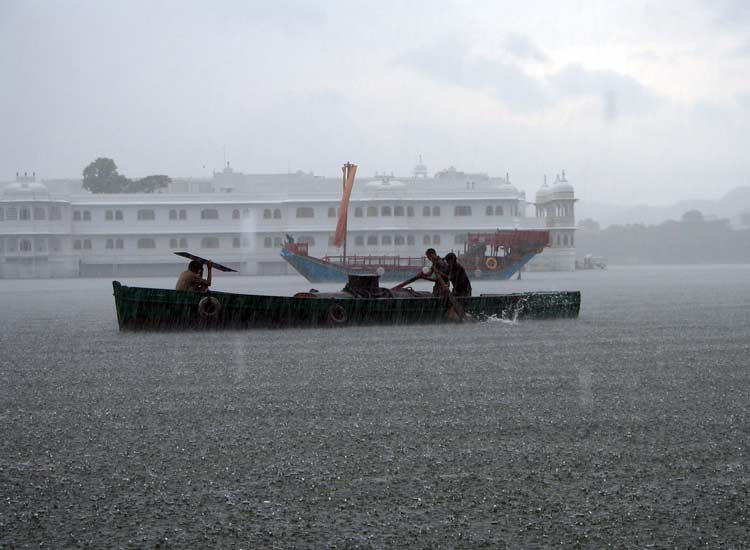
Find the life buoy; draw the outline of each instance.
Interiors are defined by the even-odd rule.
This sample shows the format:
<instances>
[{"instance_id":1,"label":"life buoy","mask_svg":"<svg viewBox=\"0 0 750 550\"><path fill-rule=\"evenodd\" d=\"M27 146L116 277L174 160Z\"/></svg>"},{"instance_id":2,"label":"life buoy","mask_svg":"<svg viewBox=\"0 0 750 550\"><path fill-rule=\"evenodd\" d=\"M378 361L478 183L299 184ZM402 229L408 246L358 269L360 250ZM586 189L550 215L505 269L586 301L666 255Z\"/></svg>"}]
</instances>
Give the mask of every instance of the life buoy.
<instances>
[{"instance_id":1,"label":"life buoy","mask_svg":"<svg viewBox=\"0 0 750 550\"><path fill-rule=\"evenodd\" d=\"M497 259L493 257L487 258L485 266L490 270L494 270L497 268L498 264Z\"/></svg>"},{"instance_id":2,"label":"life buoy","mask_svg":"<svg viewBox=\"0 0 750 550\"><path fill-rule=\"evenodd\" d=\"M217 318L221 311L221 303L215 297L209 296L205 296L199 301L198 310L201 317L206 320L211 320Z\"/></svg>"},{"instance_id":3,"label":"life buoy","mask_svg":"<svg viewBox=\"0 0 750 550\"><path fill-rule=\"evenodd\" d=\"M338 304L332 304L327 311L327 318L330 323L334 325L341 325L345 324L348 320L348 315L346 311L342 305Z\"/></svg>"}]
</instances>

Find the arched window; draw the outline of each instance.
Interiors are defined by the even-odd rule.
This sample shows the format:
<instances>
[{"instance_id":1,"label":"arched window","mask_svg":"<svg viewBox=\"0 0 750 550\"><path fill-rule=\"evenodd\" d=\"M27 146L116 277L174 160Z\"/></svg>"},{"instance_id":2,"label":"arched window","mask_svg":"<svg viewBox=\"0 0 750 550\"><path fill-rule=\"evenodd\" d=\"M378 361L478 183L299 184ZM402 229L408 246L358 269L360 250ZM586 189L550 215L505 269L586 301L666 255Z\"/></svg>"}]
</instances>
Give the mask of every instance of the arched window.
<instances>
[{"instance_id":1,"label":"arched window","mask_svg":"<svg viewBox=\"0 0 750 550\"><path fill-rule=\"evenodd\" d=\"M312 236L306 235L302 235L304 236L299 237L298 242L308 244L308 246L315 246L315 238Z\"/></svg>"},{"instance_id":2,"label":"arched window","mask_svg":"<svg viewBox=\"0 0 750 550\"><path fill-rule=\"evenodd\" d=\"M434 236L433 234L432 241L433 245L440 245L441 243L441 239L440 235L436 234Z\"/></svg>"},{"instance_id":3,"label":"arched window","mask_svg":"<svg viewBox=\"0 0 750 550\"><path fill-rule=\"evenodd\" d=\"M233 209L232 214L232 219L240 219L240 210L238 209Z\"/></svg>"},{"instance_id":4,"label":"arched window","mask_svg":"<svg viewBox=\"0 0 750 550\"><path fill-rule=\"evenodd\" d=\"M114 218L114 214L112 210L107 210L105 213L105 220L108 221L112 221ZM170 214L170 219L171 217L171 212Z\"/></svg>"},{"instance_id":5,"label":"arched window","mask_svg":"<svg viewBox=\"0 0 750 550\"><path fill-rule=\"evenodd\" d=\"M6 215L6 219L9 221L15 221L17 218L17 209L12 206L7 208Z\"/></svg>"},{"instance_id":6,"label":"arched window","mask_svg":"<svg viewBox=\"0 0 750 550\"><path fill-rule=\"evenodd\" d=\"M429 206L424 206L423 209L422 215L425 217L429 217L431 214L431 210Z\"/></svg>"},{"instance_id":7,"label":"arched window","mask_svg":"<svg viewBox=\"0 0 750 550\"><path fill-rule=\"evenodd\" d=\"M328 217L331 218L335 218L337 215L336 210L338 210L334 207L329 207L327 213Z\"/></svg>"},{"instance_id":8,"label":"arched window","mask_svg":"<svg viewBox=\"0 0 750 550\"><path fill-rule=\"evenodd\" d=\"M181 248L185 249L188 248L188 243L186 238L180 238L179 243L180 248Z\"/></svg>"},{"instance_id":9,"label":"arched window","mask_svg":"<svg viewBox=\"0 0 750 550\"><path fill-rule=\"evenodd\" d=\"M175 249L178 248L178 239L176 238L170 238L170 247L171 249Z\"/></svg>"},{"instance_id":10,"label":"arched window","mask_svg":"<svg viewBox=\"0 0 750 550\"><path fill-rule=\"evenodd\" d=\"M389 206L384 206L382 207L381 208L381 216L391 216L392 214L391 207Z\"/></svg>"},{"instance_id":11,"label":"arched window","mask_svg":"<svg viewBox=\"0 0 750 550\"><path fill-rule=\"evenodd\" d=\"M570 246L573 247L574 245L574 237L571 233L570 238Z\"/></svg>"},{"instance_id":12,"label":"arched window","mask_svg":"<svg viewBox=\"0 0 750 550\"><path fill-rule=\"evenodd\" d=\"M556 245L559 246L561 245L561 241L559 233L556 237Z\"/></svg>"},{"instance_id":13,"label":"arched window","mask_svg":"<svg viewBox=\"0 0 750 550\"><path fill-rule=\"evenodd\" d=\"M219 248L219 238L215 237L204 237L201 241L201 248L211 249L214 248Z\"/></svg>"},{"instance_id":14,"label":"arched window","mask_svg":"<svg viewBox=\"0 0 750 550\"><path fill-rule=\"evenodd\" d=\"M499 216L503 216L504 214L503 206L499 205L495 207L495 215Z\"/></svg>"},{"instance_id":15,"label":"arched window","mask_svg":"<svg viewBox=\"0 0 750 550\"><path fill-rule=\"evenodd\" d=\"M82 243L80 239L76 239L73 243L73 249L76 250L80 250L82 247Z\"/></svg>"},{"instance_id":16,"label":"arched window","mask_svg":"<svg viewBox=\"0 0 750 550\"><path fill-rule=\"evenodd\" d=\"M83 244L83 248L86 250L91 250L92 248L92 244L90 239L84 239Z\"/></svg>"},{"instance_id":17,"label":"arched window","mask_svg":"<svg viewBox=\"0 0 750 550\"><path fill-rule=\"evenodd\" d=\"M378 237L375 235L368 235L367 240L367 245L377 245L378 243Z\"/></svg>"},{"instance_id":18,"label":"arched window","mask_svg":"<svg viewBox=\"0 0 750 550\"><path fill-rule=\"evenodd\" d=\"M240 237L233 237L233 239L232 243L233 248L240 248L241 246L241 241Z\"/></svg>"},{"instance_id":19,"label":"arched window","mask_svg":"<svg viewBox=\"0 0 750 550\"><path fill-rule=\"evenodd\" d=\"M83 221L91 221L91 212L87 210L83 211Z\"/></svg>"},{"instance_id":20,"label":"arched window","mask_svg":"<svg viewBox=\"0 0 750 550\"><path fill-rule=\"evenodd\" d=\"M272 213L271 209L264 209L263 214L263 219L271 219L272 217Z\"/></svg>"},{"instance_id":21,"label":"arched window","mask_svg":"<svg viewBox=\"0 0 750 550\"><path fill-rule=\"evenodd\" d=\"M461 205L463 206L455 206L454 211L454 215L458 217L472 216L471 206Z\"/></svg>"},{"instance_id":22,"label":"arched window","mask_svg":"<svg viewBox=\"0 0 750 550\"><path fill-rule=\"evenodd\" d=\"M491 205L486 207L486 215L488 216L492 216L494 211L493 207Z\"/></svg>"},{"instance_id":23,"label":"arched window","mask_svg":"<svg viewBox=\"0 0 750 550\"><path fill-rule=\"evenodd\" d=\"M408 206L407 209L407 217L414 217L414 210L413 206Z\"/></svg>"},{"instance_id":24,"label":"arched window","mask_svg":"<svg viewBox=\"0 0 750 550\"><path fill-rule=\"evenodd\" d=\"M274 247L276 247L277 248L282 246L282 241L281 237L277 236L275 237L274 238Z\"/></svg>"},{"instance_id":25,"label":"arched window","mask_svg":"<svg viewBox=\"0 0 750 550\"><path fill-rule=\"evenodd\" d=\"M403 235L395 235L394 239L394 243L397 247L398 246L404 245L405 240Z\"/></svg>"},{"instance_id":26,"label":"arched window","mask_svg":"<svg viewBox=\"0 0 750 550\"><path fill-rule=\"evenodd\" d=\"M362 207L356 207L354 211L354 215L356 218L360 218L363 217L363 211Z\"/></svg>"},{"instance_id":27,"label":"arched window","mask_svg":"<svg viewBox=\"0 0 750 550\"><path fill-rule=\"evenodd\" d=\"M115 221L122 221L123 219L123 212L120 210L116 210L115 213Z\"/></svg>"},{"instance_id":28,"label":"arched window","mask_svg":"<svg viewBox=\"0 0 750 550\"><path fill-rule=\"evenodd\" d=\"M407 238L407 245L412 246L415 244L415 237L412 235L408 235Z\"/></svg>"},{"instance_id":29,"label":"arched window","mask_svg":"<svg viewBox=\"0 0 750 550\"><path fill-rule=\"evenodd\" d=\"M313 218L314 216L314 209L311 207L298 207L296 210L296 217L299 218Z\"/></svg>"},{"instance_id":30,"label":"arched window","mask_svg":"<svg viewBox=\"0 0 750 550\"><path fill-rule=\"evenodd\" d=\"M392 237L389 235L383 235L381 239L381 244L384 245L391 245L392 243Z\"/></svg>"},{"instance_id":31,"label":"arched window","mask_svg":"<svg viewBox=\"0 0 750 550\"><path fill-rule=\"evenodd\" d=\"M115 240L115 248L118 249L123 249L124 247L123 239L119 238Z\"/></svg>"},{"instance_id":32,"label":"arched window","mask_svg":"<svg viewBox=\"0 0 750 550\"><path fill-rule=\"evenodd\" d=\"M219 219L219 215L218 210L214 209L202 209L201 212L201 219L206 220L214 220Z\"/></svg>"},{"instance_id":33,"label":"arched window","mask_svg":"<svg viewBox=\"0 0 750 550\"><path fill-rule=\"evenodd\" d=\"M273 244L273 242L272 237L268 236L264 238L264 247L267 248L271 248Z\"/></svg>"},{"instance_id":34,"label":"arched window","mask_svg":"<svg viewBox=\"0 0 750 550\"><path fill-rule=\"evenodd\" d=\"M367 217L376 217L377 215L377 207L371 206L369 207L367 207Z\"/></svg>"},{"instance_id":35,"label":"arched window","mask_svg":"<svg viewBox=\"0 0 750 550\"><path fill-rule=\"evenodd\" d=\"M23 221L26 221L31 219L30 211L29 208L25 207L21 207L19 211L19 219Z\"/></svg>"},{"instance_id":36,"label":"arched window","mask_svg":"<svg viewBox=\"0 0 750 550\"><path fill-rule=\"evenodd\" d=\"M137 248L140 249L152 249L156 248L156 244L154 239L150 238L142 238L137 240Z\"/></svg>"},{"instance_id":37,"label":"arched window","mask_svg":"<svg viewBox=\"0 0 750 550\"><path fill-rule=\"evenodd\" d=\"M394 209L394 216L401 217L405 216L404 215L404 207L402 206L395 206Z\"/></svg>"},{"instance_id":38,"label":"arched window","mask_svg":"<svg viewBox=\"0 0 750 550\"><path fill-rule=\"evenodd\" d=\"M279 209L274 209L273 214L273 218L276 219L281 219L282 215L281 214L281 210Z\"/></svg>"},{"instance_id":39,"label":"arched window","mask_svg":"<svg viewBox=\"0 0 750 550\"><path fill-rule=\"evenodd\" d=\"M0 221L4 221L4 209L2 208L0 208Z\"/></svg>"},{"instance_id":40,"label":"arched window","mask_svg":"<svg viewBox=\"0 0 750 550\"><path fill-rule=\"evenodd\" d=\"M34 219L37 220L45 220L46 218L46 213L45 208L41 207L34 207Z\"/></svg>"},{"instance_id":41,"label":"arched window","mask_svg":"<svg viewBox=\"0 0 750 550\"><path fill-rule=\"evenodd\" d=\"M113 249L114 247L114 239L106 239L105 245L105 249Z\"/></svg>"},{"instance_id":42,"label":"arched window","mask_svg":"<svg viewBox=\"0 0 750 550\"><path fill-rule=\"evenodd\" d=\"M151 209L140 209L137 213L137 219L140 221L155 221L155 211Z\"/></svg>"},{"instance_id":43,"label":"arched window","mask_svg":"<svg viewBox=\"0 0 750 550\"><path fill-rule=\"evenodd\" d=\"M568 236L566 233L563 237L563 246L567 247L568 245Z\"/></svg>"},{"instance_id":44,"label":"arched window","mask_svg":"<svg viewBox=\"0 0 750 550\"><path fill-rule=\"evenodd\" d=\"M30 241L26 239L22 239L20 242L19 248L20 252L31 252L32 250L32 246Z\"/></svg>"},{"instance_id":45,"label":"arched window","mask_svg":"<svg viewBox=\"0 0 750 550\"><path fill-rule=\"evenodd\" d=\"M423 238L423 244L425 245L429 245L431 244L431 240L429 235L424 235Z\"/></svg>"},{"instance_id":46,"label":"arched window","mask_svg":"<svg viewBox=\"0 0 750 550\"><path fill-rule=\"evenodd\" d=\"M432 215L433 217L442 215L441 214L440 207L438 206L433 206L432 209Z\"/></svg>"},{"instance_id":47,"label":"arched window","mask_svg":"<svg viewBox=\"0 0 750 550\"><path fill-rule=\"evenodd\" d=\"M360 235L356 235L358 236L355 236L355 246L364 246L364 236Z\"/></svg>"},{"instance_id":48,"label":"arched window","mask_svg":"<svg viewBox=\"0 0 750 550\"><path fill-rule=\"evenodd\" d=\"M176 209L170 209L169 214L169 220L177 220L178 218L178 213Z\"/></svg>"},{"instance_id":49,"label":"arched window","mask_svg":"<svg viewBox=\"0 0 750 550\"><path fill-rule=\"evenodd\" d=\"M244 208L242 212L242 217L243 219L251 217L250 216L250 209L248 208Z\"/></svg>"}]
</instances>

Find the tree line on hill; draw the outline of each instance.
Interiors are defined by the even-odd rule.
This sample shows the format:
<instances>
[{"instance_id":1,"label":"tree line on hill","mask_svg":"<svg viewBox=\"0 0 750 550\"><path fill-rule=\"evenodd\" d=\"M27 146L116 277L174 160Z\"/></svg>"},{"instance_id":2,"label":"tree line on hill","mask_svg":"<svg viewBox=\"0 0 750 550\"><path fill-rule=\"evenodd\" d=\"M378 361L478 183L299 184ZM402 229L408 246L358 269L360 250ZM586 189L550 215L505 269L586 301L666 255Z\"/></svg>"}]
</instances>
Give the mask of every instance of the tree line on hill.
<instances>
[{"instance_id":1,"label":"tree line on hill","mask_svg":"<svg viewBox=\"0 0 750 550\"><path fill-rule=\"evenodd\" d=\"M727 219L708 220L696 209L685 213L680 221L670 220L657 225L630 224L626 225L612 225L602 230L596 221L589 219L580 221L576 235L576 249L578 257L588 254L607 257L611 264L693 264L750 263L750 229L733 229Z\"/></svg>"},{"instance_id":2,"label":"tree line on hill","mask_svg":"<svg viewBox=\"0 0 750 550\"><path fill-rule=\"evenodd\" d=\"M114 160L107 158L98 158L83 169L83 188L95 193L152 193L160 189L166 188L171 181L167 175L150 175L140 179L132 180L119 173Z\"/></svg>"}]
</instances>

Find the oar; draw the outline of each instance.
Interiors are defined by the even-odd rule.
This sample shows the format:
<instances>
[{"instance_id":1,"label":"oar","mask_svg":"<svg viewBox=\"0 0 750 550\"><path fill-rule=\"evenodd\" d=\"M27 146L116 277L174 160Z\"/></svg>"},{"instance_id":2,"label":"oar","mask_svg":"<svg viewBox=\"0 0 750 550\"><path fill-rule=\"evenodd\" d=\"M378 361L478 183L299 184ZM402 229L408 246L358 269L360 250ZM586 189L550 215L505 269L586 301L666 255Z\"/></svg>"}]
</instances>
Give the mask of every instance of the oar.
<instances>
[{"instance_id":1,"label":"oar","mask_svg":"<svg viewBox=\"0 0 750 550\"><path fill-rule=\"evenodd\" d=\"M422 278L422 274L421 273L391 288L390 290L397 290L401 289L410 284Z\"/></svg>"}]
</instances>

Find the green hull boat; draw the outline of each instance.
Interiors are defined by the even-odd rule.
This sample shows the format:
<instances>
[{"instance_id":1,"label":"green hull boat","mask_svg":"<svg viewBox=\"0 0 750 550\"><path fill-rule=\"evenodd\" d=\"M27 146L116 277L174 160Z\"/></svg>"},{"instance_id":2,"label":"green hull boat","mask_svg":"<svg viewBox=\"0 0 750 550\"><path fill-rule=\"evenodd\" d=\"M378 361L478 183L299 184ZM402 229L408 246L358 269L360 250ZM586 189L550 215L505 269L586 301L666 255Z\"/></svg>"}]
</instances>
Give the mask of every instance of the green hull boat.
<instances>
[{"instance_id":1,"label":"green hull boat","mask_svg":"<svg viewBox=\"0 0 750 550\"><path fill-rule=\"evenodd\" d=\"M399 324L456 322L451 302L466 311L466 318L481 320L492 318L515 320L525 318L573 318L578 316L580 305L580 291L518 293L500 295L486 294L480 296L450 299L434 297L431 293L415 291L411 289L396 290L374 287L366 288L351 288L348 284L341 293L306 292L289 297L237 294L212 291L205 293L125 286L114 280L113 285L118 324L121 330L243 329L261 328L346 326L372 324Z\"/></svg>"}]
</instances>

